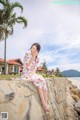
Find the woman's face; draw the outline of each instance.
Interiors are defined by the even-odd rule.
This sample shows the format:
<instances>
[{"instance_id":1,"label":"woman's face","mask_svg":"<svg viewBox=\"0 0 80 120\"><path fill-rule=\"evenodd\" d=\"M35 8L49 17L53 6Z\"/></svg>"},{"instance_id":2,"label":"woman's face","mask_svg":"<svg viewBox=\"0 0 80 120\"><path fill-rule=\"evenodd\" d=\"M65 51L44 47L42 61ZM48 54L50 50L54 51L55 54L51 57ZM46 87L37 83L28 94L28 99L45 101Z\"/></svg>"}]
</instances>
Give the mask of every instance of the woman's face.
<instances>
[{"instance_id":1,"label":"woman's face","mask_svg":"<svg viewBox=\"0 0 80 120\"><path fill-rule=\"evenodd\" d=\"M31 49L31 51L32 53L36 51L37 51L37 49L35 45L33 45Z\"/></svg>"}]
</instances>

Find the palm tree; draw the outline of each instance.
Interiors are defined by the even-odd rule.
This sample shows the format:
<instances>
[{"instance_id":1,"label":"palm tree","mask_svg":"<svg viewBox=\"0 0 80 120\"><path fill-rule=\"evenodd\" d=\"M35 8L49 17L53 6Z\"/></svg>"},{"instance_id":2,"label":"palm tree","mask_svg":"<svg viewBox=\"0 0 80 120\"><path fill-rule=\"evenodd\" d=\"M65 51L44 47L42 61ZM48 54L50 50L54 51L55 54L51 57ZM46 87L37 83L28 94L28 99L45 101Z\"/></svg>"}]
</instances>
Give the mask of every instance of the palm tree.
<instances>
[{"instance_id":1,"label":"palm tree","mask_svg":"<svg viewBox=\"0 0 80 120\"><path fill-rule=\"evenodd\" d=\"M2 10L1 8L0 11L0 41L4 40L4 74L6 74L6 41L9 35L12 35L13 33L14 28L13 28L16 22L17 23L21 23L19 24L23 23L25 28L26 26L27 28L27 22L26 18L25 18L21 16L18 16L18 18L15 11L14 13L14 9L17 7L18 7L22 10L20 11L23 12L23 7L20 3L16 2L12 3L8 0L0 0L0 2L3 6Z\"/></svg>"}]
</instances>

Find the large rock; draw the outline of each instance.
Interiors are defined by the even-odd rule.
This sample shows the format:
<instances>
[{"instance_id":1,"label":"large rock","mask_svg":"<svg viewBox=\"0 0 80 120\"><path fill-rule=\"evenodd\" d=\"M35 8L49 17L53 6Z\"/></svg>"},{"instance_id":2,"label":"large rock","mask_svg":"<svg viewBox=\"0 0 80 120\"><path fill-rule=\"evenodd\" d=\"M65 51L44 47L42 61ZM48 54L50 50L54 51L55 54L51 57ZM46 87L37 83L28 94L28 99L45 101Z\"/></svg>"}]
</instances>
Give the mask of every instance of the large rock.
<instances>
[{"instance_id":1,"label":"large rock","mask_svg":"<svg viewBox=\"0 0 80 120\"><path fill-rule=\"evenodd\" d=\"M48 78L46 79L47 83L48 90L49 96L49 104L51 108L51 112L47 113L46 114L41 104L39 96L37 91L37 87L35 86L30 82L22 80L20 81L13 81L15 80L10 81L4 80L0 80L0 112L8 112L8 120L78 120L77 114L74 110L73 107L73 103L74 101L70 95L70 93L67 80L66 78L56 78L54 79Z\"/></svg>"},{"instance_id":2,"label":"large rock","mask_svg":"<svg viewBox=\"0 0 80 120\"><path fill-rule=\"evenodd\" d=\"M75 109L80 116L80 99L75 105Z\"/></svg>"},{"instance_id":3,"label":"large rock","mask_svg":"<svg viewBox=\"0 0 80 120\"><path fill-rule=\"evenodd\" d=\"M77 87L78 86L74 86L71 81L68 81L67 90L67 107L68 105L67 110L68 119L73 120L80 120L80 114L78 113L79 111L78 112L79 108L78 105L79 105L78 101L80 98L80 92Z\"/></svg>"}]
</instances>

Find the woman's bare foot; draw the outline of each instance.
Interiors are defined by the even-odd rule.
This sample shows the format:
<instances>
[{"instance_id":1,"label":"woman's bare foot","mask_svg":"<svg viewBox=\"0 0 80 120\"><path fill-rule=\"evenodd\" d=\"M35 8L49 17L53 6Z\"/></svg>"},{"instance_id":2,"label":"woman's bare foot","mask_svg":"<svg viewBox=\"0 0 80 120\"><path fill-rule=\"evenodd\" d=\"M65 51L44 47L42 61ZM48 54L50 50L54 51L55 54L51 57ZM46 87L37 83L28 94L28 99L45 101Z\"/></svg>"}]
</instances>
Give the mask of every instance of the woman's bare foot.
<instances>
[{"instance_id":1,"label":"woman's bare foot","mask_svg":"<svg viewBox=\"0 0 80 120\"><path fill-rule=\"evenodd\" d=\"M45 112L49 112L50 111L50 107L46 104L45 106L44 104L44 108Z\"/></svg>"}]
</instances>

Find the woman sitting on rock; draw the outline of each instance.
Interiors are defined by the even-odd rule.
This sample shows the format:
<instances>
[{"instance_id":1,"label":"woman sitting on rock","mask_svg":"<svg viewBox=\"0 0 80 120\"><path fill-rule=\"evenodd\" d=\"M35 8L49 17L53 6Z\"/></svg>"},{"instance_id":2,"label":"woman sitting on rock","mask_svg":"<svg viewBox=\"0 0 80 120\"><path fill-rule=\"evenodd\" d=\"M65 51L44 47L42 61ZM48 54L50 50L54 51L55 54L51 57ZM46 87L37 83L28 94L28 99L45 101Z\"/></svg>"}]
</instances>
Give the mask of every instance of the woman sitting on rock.
<instances>
[{"instance_id":1,"label":"woman sitting on rock","mask_svg":"<svg viewBox=\"0 0 80 120\"><path fill-rule=\"evenodd\" d=\"M30 80L35 86L37 86L38 91L41 101L41 102L43 106L44 110L48 112L50 110L48 105L48 101L47 92L46 82L44 78L45 77L41 77L43 76L37 74L36 72L37 68L37 65L39 61L38 54L40 50L41 47L40 46L38 43L34 43L31 47L29 51L27 52L26 53L24 59L23 65L23 69L21 77L22 78L26 80Z\"/></svg>"}]
</instances>

